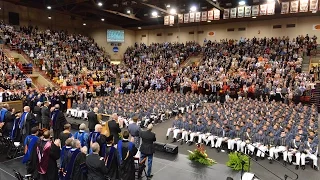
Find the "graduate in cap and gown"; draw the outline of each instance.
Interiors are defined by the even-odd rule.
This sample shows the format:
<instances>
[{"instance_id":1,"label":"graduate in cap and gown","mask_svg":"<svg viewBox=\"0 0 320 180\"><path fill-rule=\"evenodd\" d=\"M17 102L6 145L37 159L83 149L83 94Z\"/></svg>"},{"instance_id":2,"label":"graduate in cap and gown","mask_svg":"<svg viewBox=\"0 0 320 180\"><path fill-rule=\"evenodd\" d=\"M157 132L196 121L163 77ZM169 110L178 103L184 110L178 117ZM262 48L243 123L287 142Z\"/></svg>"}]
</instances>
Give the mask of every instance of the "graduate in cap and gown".
<instances>
[{"instance_id":1,"label":"graduate in cap and gown","mask_svg":"<svg viewBox=\"0 0 320 180\"><path fill-rule=\"evenodd\" d=\"M107 145L103 148L102 149L104 156L103 156L104 158L107 170L107 177L113 180L114 179L119 179L118 162L118 152L113 143L114 143L114 139L113 135L111 135L106 138Z\"/></svg>"},{"instance_id":2,"label":"graduate in cap and gown","mask_svg":"<svg viewBox=\"0 0 320 180\"><path fill-rule=\"evenodd\" d=\"M131 142L128 140L129 136L129 132L128 131L124 131L123 134L123 140L119 140L117 145L119 157L119 169L121 177L122 180L130 180L134 179L135 175L135 170L134 157L138 151L133 142Z\"/></svg>"},{"instance_id":3,"label":"graduate in cap and gown","mask_svg":"<svg viewBox=\"0 0 320 180\"><path fill-rule=\"evenodd\" d=\"M43 138L38 144L37 148L37 152L39 163L38 168L39 176L39 180L58 180L58 172L57 161L60 157L60 147L61 143L59 139L57 139L53 142L50 138L50 132L46 130L43 134Z\"/></svg>"},{"instance_id":4,"label":"graduate in cap and gown","mask_svg":"<svg viewBox=\"0 0 320 180\"><path fill-rule=\"evenodd\" d=\"M24 143L25 150L25 154L23 158L23 164L26 164L27 170L27 174L30 174L32 178L33 177L37 177L38 172L37 168L38 164L37 150L37 144L39 140L38 133L38 127L33 127L31 130L31 135L29 135L25 138Z\"/></svg>"},{"instance_id":5,"label":"graduate in cap and gown","mask_svg":"<svg viewBox=\"0 0 320 180\"><path fill-rule=\"evenodd\" d=\"M57 104L54 106L54 110L52 112L52 125L51 123L54 133L54 139L58 139L60 134L64 129L64 125L67 124L67 121L62 111L59 110L60 107L59 104Z\"/></svg>"},{"instance_id":6,"label":"graduate in cap and gown","mask_svg":"<svg viewBox=\"0 0 320 180\"><path fill-rule=\"evenodd\" d=\"M60 176L62 180L85 180L87 179L87 175L86 158L86 154L82 152L81 151L81 144L79 140L75 139L76 140L73 140L71 144L72 148L64 157L63 163L64 167L61 168L62 173L62 177Z\"/></svg>"}]
</instances>

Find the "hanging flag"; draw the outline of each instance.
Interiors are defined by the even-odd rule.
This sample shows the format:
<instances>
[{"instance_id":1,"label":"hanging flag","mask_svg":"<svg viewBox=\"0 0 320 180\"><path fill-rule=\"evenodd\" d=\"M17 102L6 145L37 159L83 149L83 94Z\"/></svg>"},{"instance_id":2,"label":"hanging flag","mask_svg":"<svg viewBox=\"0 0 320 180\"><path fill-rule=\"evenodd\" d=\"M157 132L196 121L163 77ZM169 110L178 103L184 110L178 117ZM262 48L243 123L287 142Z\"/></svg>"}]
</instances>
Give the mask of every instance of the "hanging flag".
<instances>
[{"instance_id":1,"label":"hanging flag","mask_svg":"<svg viewBox=\"0 0 320 180\"><path fill-rule=\"evenodd\" d=\"M185 14L184 15L184 23L189 23L189 13Z\"/></svg>"},{"instance_id":2,"label":"hanging flag","mask_svg":"<svg viewBox=\"0 0 320 180\"><path fill-rule=\"evenodd\" d=\"M272 3L268 3L267 6L267 15L274 15L275 13L275 3L274 2Z\"/></svg>"},{"instance_id":3,"label":"hanging flag","mask_svg":"<svg viewBox=\"0 0 320 180\"><path fill-rule=\"evenodd\" d=\"M259 15L259 5L255 5L253 6L252 7L252 16L254 16L254 17Z\"/></svg>"},{"instance_id":4,"label":"hanging flag","mask_svg":"<svg viewBox=\"0 0 320 180\"><path fill-rule=\"evenodd\" d=\"M251 17L251 6L245 6L245 17Z\"/></svg>"},{"instance_id":5,"label":"hanging flag","mask_svg":"<svg viewBox=\"0 0 320 180\"><path fill-rule=\"evenodd\" d=\"M178 14L178 23L183 23L183 14Z\"/></svg>"},{"instance_id":6,"label":"hanging flag","mask_svg":"<svg viewBox=\"0 0 320 180\"><path fill-rule=\"evenodd\" d=\"M299 1L295 0L297 1L291 1L290 4L290 13L298 13L298 5Z\"/></svg>"},{"instance_id":7,"label":"hanging flag","mask_svg":"<svg viewBox=\"0 0 320 180\"><path fill-rule=\"evenodd\" d=\"M195 22L195 13L190 13L190 17L189 22Z\"/></svg>"},{"instance_id":8,"label":"hanging flag","mask_svg":"<svg viewBox=\"0 0 320 180\"><path fill-rule=\"evenodd\" d=\"M230 13L230 18L236 18L237 16L237 8L231 8Z\"/></svg>"},{"instance_id":9,"label":"hanging flag","mask_svg":"<svg viewBox=\"0 0 320 180\"><path fill-rule=\"evenodd\" d=\"M281 6L282 4L281 9L281 14L288 14L289 12L289 3L291 2L281 2Z\"/></svg>"},{"instance_id":10,"label":"hanging flag","mask_svg":"<svg viewBox=\"0 0 320 180\"><path fill-rule=\"evenodd\" d=\"M171 15L169 17L169 24L172 25L174 24L174 17L175 16Z\"/></svg>"},{"instance_id":11,"label":"hanging flag","mask_svg":"<svg viewBox=\"0 0 320 180\"><path fill-rule=\"evenodd\" d=\"M238 18L243 18L244 16L244 9L245 7L244 6L240 6L239 8L238 6Z\"/></svg>"},{"instance_id":12,"label":"hanging flag","mask_svg":"<svg viewBox=\"0 0 320 180\"><path fill-rule=\"evenodd\" d=\"M169 16L164 16L164 25L169 25Z\"/></svg>"},{"instance_id":13,"label":"hanging flag","mask_svg":"<svg viewBox=\"0 0 320 180\"><path fill-rule=\"evenodd\" d=\"M220 20L220 10L216 9L214 11L214 20Z\"/></svg>"},{"instance_id":14,"label":"hanging flag","mask_svg":"<svg viewBox=\"0 0 320 180\"><path fill-rule=\"evenodd\" d=\"M195 22L200 22L201 20L201 12L196 12L195 15Z\"/></svg>"},{"instance_id":15,"label":"hanging flag","mask_svg":"<svg viewBox=\"0 0 320 180\"><path fill-rule=\"evenodd\" d=\"M267 15L267 4L264 4L260 5L260 16L263 15Z\"/></svg>"},{"instance_id":16,"label":"hanging flag","mask_svg":"<svg viewBox=\"0 0 320 180\"><path fill-rule=\"evenodd\" d=\"M207 14L208 12L207 11L203 11L202 13L201 11L201 21L207 21Z\"/></svg>"},{"instance_id":17,"label":"hanging flag","mask_svg":"<svg viewBox=\"0 0 320 180\"><path fill-rule=\"evenodd\" d=\"M230 9L224 9L223 19L229 19L229 17Z\"/></svg>"},{"instance_id":18,"label":"hanging flag","mask_svg":"<svg viewBox=\"0 0 320 180\"><path fill-rule=\"evenodd\" d=\"M299 8L300 6L299 10L300 8L299 12L308 12L309 2L308 0L300 0L300 4Z\"/></svg>"},{"instance_id":19,"label":"hanging flag","mask_svg":"<svg viewBox=\"0 0 320 180\"><path fill-rule=\"evenodd\" d=\"M214 15L214 11L213 10L209 10L211 11L208 11L208 20L213 20Z\"/></svg>"},{"instance_id":20,"label":"hanging flag","mask_svg":"<svg viewBox=\"0 0 320 180\"><path fill-rule=\"evenodd\" d=\"M318 0L310 0L310 11L317 11L318 9Z\"/></svg>"}]
</instances>

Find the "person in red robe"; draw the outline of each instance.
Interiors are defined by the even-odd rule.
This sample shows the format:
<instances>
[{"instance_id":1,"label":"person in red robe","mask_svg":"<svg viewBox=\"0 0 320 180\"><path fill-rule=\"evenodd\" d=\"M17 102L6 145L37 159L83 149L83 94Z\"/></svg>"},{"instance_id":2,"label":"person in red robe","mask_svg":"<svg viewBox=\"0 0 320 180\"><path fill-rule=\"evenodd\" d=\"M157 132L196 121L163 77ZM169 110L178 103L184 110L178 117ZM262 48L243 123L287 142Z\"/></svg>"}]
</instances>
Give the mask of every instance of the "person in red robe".
<instances>
[{"instance_id":1,"label":"person in red robe","mask_svg":"<svg viewBox=\"0 0 320 180\"><path fill-rule=\"evenodd\" d=\"M39 163L38 168L39 176L38 180L59 180L58 173L57 161L60 157L60 147L61 143L59 139L57 139L53 142L50 138L50 132L46 130L43 134L43 138L39 143L37 148L37 152Z\"/></svg>"}]
</instances>

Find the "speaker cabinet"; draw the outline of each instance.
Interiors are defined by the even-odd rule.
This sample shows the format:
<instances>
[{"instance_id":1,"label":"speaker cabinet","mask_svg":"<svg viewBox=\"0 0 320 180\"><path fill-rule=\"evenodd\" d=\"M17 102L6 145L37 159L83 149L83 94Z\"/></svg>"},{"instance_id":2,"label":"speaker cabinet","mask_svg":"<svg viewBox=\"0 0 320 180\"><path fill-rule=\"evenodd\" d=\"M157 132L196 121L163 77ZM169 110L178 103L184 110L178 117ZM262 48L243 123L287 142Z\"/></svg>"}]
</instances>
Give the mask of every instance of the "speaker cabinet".
<instances>
[{"instance_id":1,"label":"speaker cabinet","mask_svg":"<svg viewBox=\"0 0 320 180\"><path fill-rule=\"evenodd\" d=\"M154 145L156 151L169 153L172 154L178 154L178 146L176 145L163 143L159 142L155 142Z\"/></svg>"}]
</instances>

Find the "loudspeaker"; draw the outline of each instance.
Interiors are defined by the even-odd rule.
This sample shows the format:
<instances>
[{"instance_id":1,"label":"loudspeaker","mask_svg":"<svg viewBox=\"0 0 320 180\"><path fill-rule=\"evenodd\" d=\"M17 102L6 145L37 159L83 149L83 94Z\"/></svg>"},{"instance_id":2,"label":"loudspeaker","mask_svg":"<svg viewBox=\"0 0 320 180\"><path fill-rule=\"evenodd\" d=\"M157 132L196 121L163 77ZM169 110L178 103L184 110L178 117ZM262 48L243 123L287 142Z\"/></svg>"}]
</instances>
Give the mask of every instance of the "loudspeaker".
<instances>
[{"instance_id":1,"label":"loudspeaker","mask_svg":"<svg viewBox=\"0 0 320 180\"><path fill-rule=\"evenodd\" d=\"M154 142L154 147L156 151L165 152L165 145L167 144L159 142Z\"/></svg>"},{"instance_id":2,"label":"loudspeaker","mask_svg":"<svg viewBox=\"0 0 320 180\"><path fill-rule=\"evenodd\" d=\"M171 144L167 144L163 147L165 147L165 151L168 153L174 154L178 154L178 146L176 145Z\"/></svg>"}]
</instances>

